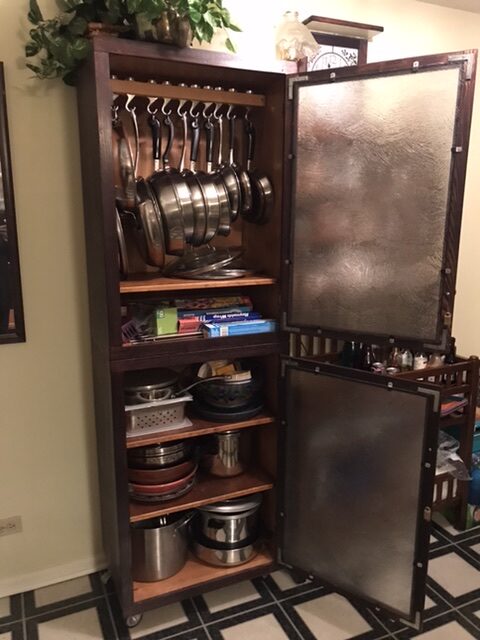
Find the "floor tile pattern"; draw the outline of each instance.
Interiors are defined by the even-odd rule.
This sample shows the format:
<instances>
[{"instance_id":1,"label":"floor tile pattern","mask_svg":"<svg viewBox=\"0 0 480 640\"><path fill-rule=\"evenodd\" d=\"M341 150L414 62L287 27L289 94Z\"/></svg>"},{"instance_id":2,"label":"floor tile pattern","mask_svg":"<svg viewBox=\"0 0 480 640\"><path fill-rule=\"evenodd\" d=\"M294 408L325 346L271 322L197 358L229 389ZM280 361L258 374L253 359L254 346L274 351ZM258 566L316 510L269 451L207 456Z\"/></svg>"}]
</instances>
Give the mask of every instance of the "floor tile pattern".
<instances>
[{"instance_id":1,"label":"floor tile pattern","mask_svg":"<svg viewBox=\"0 0 480 640\"><path fill-rule=\"evenodd\" d=\"M318 581L307 580L280 570L263 577L233 585L145 613L140 623L134 629L128 629L110 584L99 573L0 600L0 640L287 640L408 640L415 638L422 640L480 640L480 528L460 533L437 516L430 541L430 558L423 631L419 633L377 608L349 600Z\"/></svg>"}]
</instances>

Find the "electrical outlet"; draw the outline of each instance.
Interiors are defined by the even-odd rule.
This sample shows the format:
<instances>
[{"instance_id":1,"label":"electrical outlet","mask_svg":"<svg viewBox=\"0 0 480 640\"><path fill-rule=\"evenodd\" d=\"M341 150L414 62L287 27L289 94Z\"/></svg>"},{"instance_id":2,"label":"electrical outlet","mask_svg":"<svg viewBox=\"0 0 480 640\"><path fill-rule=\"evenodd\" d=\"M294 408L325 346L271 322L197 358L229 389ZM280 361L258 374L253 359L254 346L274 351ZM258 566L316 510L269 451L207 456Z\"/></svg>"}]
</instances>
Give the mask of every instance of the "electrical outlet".
<instances>
[{"instance_id":1,"label":"electrical outlet","mask_svg":"<svg viewBox=\"0 0 480 640\"><path fill-rule=\"evenodd\" d=\"M21 516L11 516L13 517L2 519L0 521L0 537L8 535L22 532L22 525Z\"/></svg>"}]
</instances>

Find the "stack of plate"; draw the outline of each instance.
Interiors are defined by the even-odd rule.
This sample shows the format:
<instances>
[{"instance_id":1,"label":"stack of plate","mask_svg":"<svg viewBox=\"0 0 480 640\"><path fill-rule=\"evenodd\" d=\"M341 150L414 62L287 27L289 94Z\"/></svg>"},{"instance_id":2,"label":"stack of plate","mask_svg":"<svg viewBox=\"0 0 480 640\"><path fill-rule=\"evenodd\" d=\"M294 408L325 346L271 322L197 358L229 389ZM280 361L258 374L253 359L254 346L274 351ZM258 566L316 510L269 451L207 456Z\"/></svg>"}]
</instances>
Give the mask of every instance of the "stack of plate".
<instances>
[{"instance_id":1,"label":"stack of plate","mask_svg":"<svg viewBox=\"0 0 480 640\"><path fill-rule=\"evenodd\" d=\"M136 448L129 451L128 456L128 466L129 492L133 499L143 502L162 502L182 496L192 489L194 484L197 465L193 457L193 449L191 444L185 441L176 441L168 444Z\"/></svg>"}]
</instances>

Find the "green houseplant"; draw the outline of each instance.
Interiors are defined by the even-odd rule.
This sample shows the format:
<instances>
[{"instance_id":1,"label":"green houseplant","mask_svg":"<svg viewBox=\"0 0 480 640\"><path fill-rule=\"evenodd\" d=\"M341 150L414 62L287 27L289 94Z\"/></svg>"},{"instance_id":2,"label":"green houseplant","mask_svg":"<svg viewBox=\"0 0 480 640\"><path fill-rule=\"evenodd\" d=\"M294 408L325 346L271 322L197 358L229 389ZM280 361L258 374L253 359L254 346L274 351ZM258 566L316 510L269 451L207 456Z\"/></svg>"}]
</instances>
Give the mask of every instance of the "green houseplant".
<instances>
[{"instance_id":1,"label":"green houseplant","mask_svg":"<svg viewBox=\"0 0 480 640\"><path fill-rule=\"evenodd\" d=\"M75 84L75 74L80 63L88 55L91 44L90 37L92 23L101 23L103 30L119 33L129 37L142 36L148 39L175 43L190 44L193 39L210 42L217 29L240 30L231 20L228 10L223 7L223 0L58 0L60 13L52 18L44 18L37 0L30 0L28 19L32 26L29 33L30 38L25 47L26 58L35 58L26 65L37 77L43 79L62 78L66 84ZM233 44L228 37L225 44L229 50L235 51Z\"/></svg>"}]
</instances>

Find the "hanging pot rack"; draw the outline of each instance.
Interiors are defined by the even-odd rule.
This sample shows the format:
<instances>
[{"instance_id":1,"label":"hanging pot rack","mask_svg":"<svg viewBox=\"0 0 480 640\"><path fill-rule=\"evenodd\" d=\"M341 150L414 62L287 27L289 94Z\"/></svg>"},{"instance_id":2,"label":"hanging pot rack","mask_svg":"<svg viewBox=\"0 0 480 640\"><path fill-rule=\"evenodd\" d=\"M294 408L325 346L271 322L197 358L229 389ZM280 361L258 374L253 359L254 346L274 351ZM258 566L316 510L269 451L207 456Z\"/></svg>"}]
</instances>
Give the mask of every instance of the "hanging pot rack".
<instances>
[{"instance_id":1,"label":"hanging pot rack","mask_svg":"<svg viewBox=\"0 0 480 640\"><path fill-rule=\"evenodd\" d=\"M144 82L133 80L124 80L113 77L110 81L110 87L113 94L117 96L122 96L134 95L138 97L171 99L176 100L193 100L204 103L226 104L256 108L265 107L266 101L265 95L248 92L233 91L210 88L200 88L160 83L148 82Z\"/></svg>"}]
</instances>

